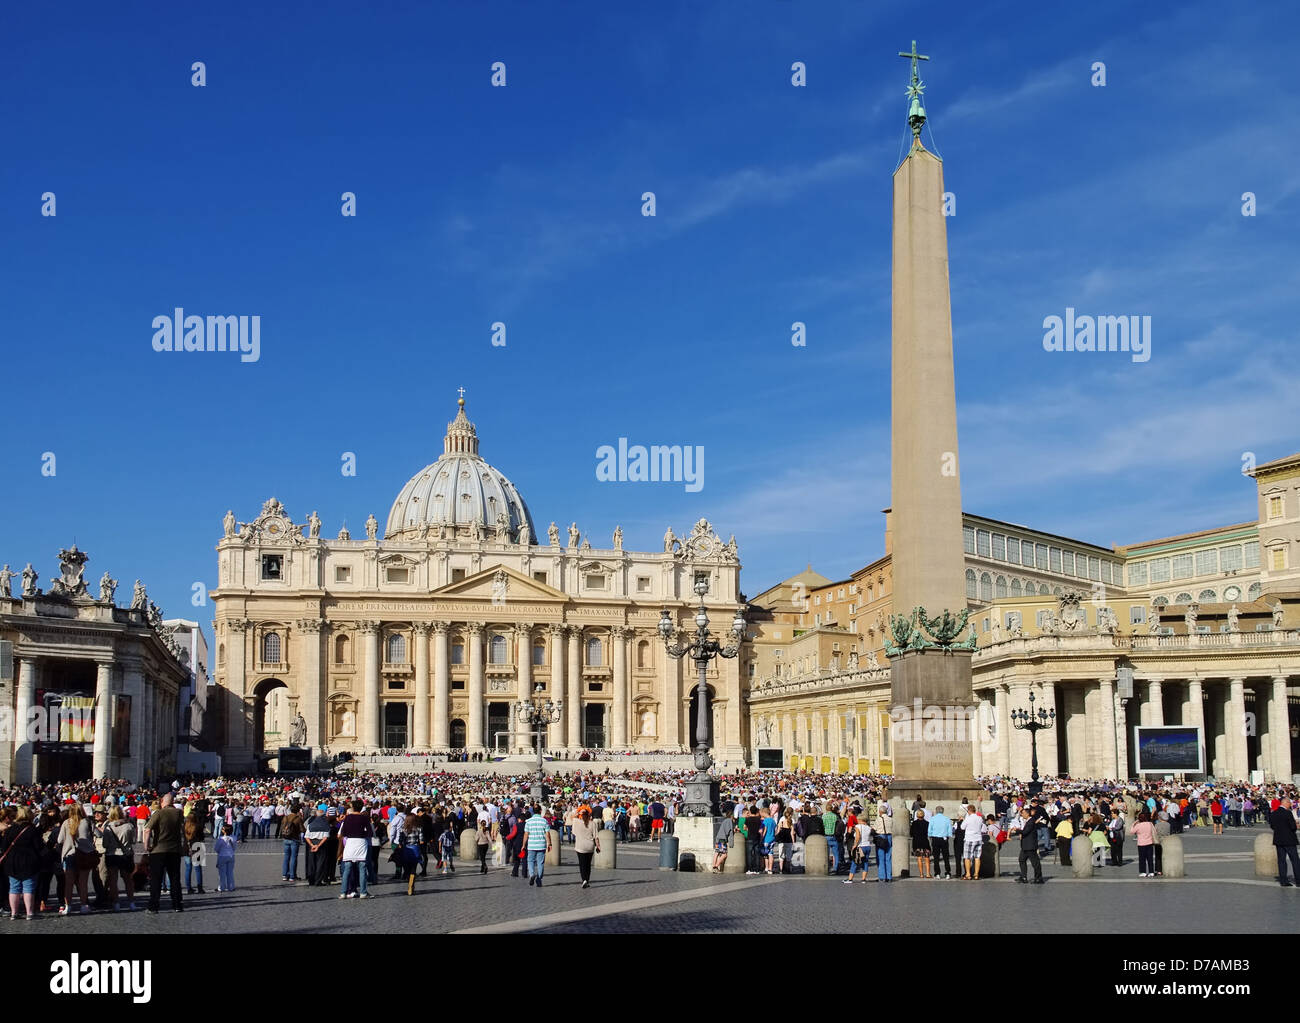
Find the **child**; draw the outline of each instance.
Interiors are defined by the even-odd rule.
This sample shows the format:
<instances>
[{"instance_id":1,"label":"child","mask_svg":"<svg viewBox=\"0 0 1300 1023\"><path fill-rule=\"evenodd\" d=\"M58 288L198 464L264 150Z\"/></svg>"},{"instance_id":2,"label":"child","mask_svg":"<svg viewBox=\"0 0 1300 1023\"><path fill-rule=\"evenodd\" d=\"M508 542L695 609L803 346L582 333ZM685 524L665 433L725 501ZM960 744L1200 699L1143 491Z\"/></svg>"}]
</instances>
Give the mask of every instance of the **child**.
<instances>
[{"instance_id":1,"label":"child","mask_svg":"<svg viewBox=\"0 0 1300 1023\"><path fill-rule=\"evenodd\" d=\"M232 892L234 888L234 868L236 843L233 837L233 827L229 823L222 827L221 835L215 842L219 880L218 892Z\"/></svg>"},{"instance_id":2,"label":"child","mask_svg":"<svg viewBox=\"0 0 1300 1023\"><path fill-rule=\"evenodd\" d=\"M418 831L404 830L399 835L398 863L402 870L402 876L407 882L407 896L414 895L414 886L420 862L420 856L418 840Z\"/></svg>"},{"instance_id":3,"label":"child","mask_svg":"<svg viewBox=\"0 0 1300 1023\"><path fill-rule=\"evenodd\" d=\"M441 852L442 866L442 874L446 875L450 869L451 874L455 874L454 859L456 837L453 829L447 825L441 833L438 840Z\"/></svg>"}]
</instances>

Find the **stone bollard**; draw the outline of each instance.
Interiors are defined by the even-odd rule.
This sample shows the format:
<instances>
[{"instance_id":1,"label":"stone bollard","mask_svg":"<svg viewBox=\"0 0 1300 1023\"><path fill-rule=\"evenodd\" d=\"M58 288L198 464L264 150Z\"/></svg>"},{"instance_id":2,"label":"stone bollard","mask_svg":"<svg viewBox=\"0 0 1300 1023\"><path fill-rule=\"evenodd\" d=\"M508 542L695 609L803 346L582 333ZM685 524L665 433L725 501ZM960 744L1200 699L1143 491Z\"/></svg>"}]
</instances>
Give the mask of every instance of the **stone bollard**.
<instances>
[{"instance_id":1,"label":"stone bollard","mask_svg":"<svg viewBox=\"0 0 1300 1023\"><path fill-rule=\"evenodd\" d=\"M910 831L910 819L905 807L901 813L896 809L891 819L892 823L893 853L892 860L894 876L898 878L908 878L912 876L910 866L912 859L912 843Z\"/></svg>"},{"instance_id":2,"label":"stone bollard","mask_svg":"<svg viewBox=\"0 0 1300 1023\"><path fill-rule=\"evenodd\" d=\"M722 870L723 874L737 874L744 875L747 868L747 847L745 837L736 830L733 834L732 843Z\"/></svg>"},{"instance_id":3,"label":"stone bollard","mask_svg":"<svg viewBox=\"0 0 1300 1023\"><path fill-rule=\"evenodd\" d=\"M466 828L460 833L459 844L459 856L462 862L477 862L478 855L476 837L476 830L472 828Z\"/></svg>"},{"instance_id":4,"label":"stone bollard","mask_svg":"<svg viewBox=\"0 0 1300 1023\"><path fill-rule=\"evenodd\" d=\"M1164 837L1161 842L1162 858L1162 873L1165 878L1184 878L1186 874L1183 839L1179 836L1170 835Z\"/></svg>"},{"instance_id":5,"label":"stone bollard","mask_svg":"<svg viewBox=\"0 0 1300 1023\"><path fill-rule=\"evenodd\" d=\"M805 839L805 874L811 876L829 876L829 849L825 835L811 835Z\"/></svg>"},{"instance_id":6,"label":"stone bollard","mask_svg":"<svg viewBox=\"0 0 1300 1023\"><path fill-rule=\"evenodd\" d=\"M1278 863L1271 830L1256 836L1253 847L1254 853L1254 869L1256 877L1277 880L1278 876L1277 871Z\"/></svg>"},{"instance_id":7,"label":"stone bollard","mask_svg":"<svg viewBox=\"0 0 1300 1023\"><path fill-rule=\"evenodd\" d=\"M558 866L562 864L562 853L563 845L561 841L561 835L559 831L553 829L548 832L550 840L550 846L545 855L544 862L547 867Z\"/></svg>"},{"instance_id":8,"label":"stone bollard","mask_svg":"<svg viewBox=\"0 0 1300 1023\"><path fill-rule=\"evenodd\" d=\"M593 868L608 869L615 869L617 865L617 843L612 836L607 840L599 840L599 848L594 854L592 862Z\"/></svg>"},{"instance_id":9,"label":"stone bollard","mask_svg":"<svg viewBox=\"0 0 1300 1023\"><path fill-rule=\"evenodd\" d=\"M1093 876L1094 868L1092 862L1092 845L1090 839L1084 835L1075 835L1070 842L1071 876L1078 879L1090 878Z\"/></svg>"}]
</instances>

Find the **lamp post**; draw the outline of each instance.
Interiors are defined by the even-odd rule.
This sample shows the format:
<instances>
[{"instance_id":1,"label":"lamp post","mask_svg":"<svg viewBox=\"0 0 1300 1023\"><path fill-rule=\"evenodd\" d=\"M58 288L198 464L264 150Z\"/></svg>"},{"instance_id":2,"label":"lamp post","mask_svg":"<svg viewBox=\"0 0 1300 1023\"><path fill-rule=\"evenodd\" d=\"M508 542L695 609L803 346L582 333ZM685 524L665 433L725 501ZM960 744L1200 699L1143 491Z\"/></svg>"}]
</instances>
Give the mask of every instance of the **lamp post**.
<instances>
[{"instance_id":1,"label":"lamp post","mask_svg":"<svg viewBox=\"0 0 1300 1023\"><path fill-rule=\"evenodd\" d=\"M520 699L516 704L518 720L533 730L536 737L536 776L530 791L531 799L539 805L545 797L543 757L543 726L560 721L563 713L563 700L544 699L545 691L542 685L538 684L535 688L531 699Z\"/></svg>"},{"instance_id":2,"label":"lamp post","mask_svg":"<svg viewBox=\"0 0 1300 1023\"><path fill-rule=\"evenodd\" d=\"M697 718L693 756L697 774L683 784L685 801L682 816L718 816L719 785L708 772L714 762L709 752L712 737L711 714L706 675L709 662L717 657L733 658L738 655L746 626L743 609L737 609L732 625L733 642L725 647L711 635L704 598L708 591L708 580L702 577L695 582L694 590L700 601L695 617L696 629L693 637L688 632L684 646L672 642L677 627L669 610L663 609L658 627L668 654L675 658L690 657L698 665Z\"/></svg>"},{"instance_id":3,"label":"lamp post","mask_svg":"<svg viewBox=\"0 0 1300 1023\"><path fill-rule=\"evenodd\" d=\"M1047 711L1039 707L1036 716L1034 710L1034 695L1031 689L1029 696L1030 706L1028 710L1021 709L1009 713L1014 728L1030 731L1031 737L1032 760L1031 765L1031 779L1028 791L1031 797L1039 795L1043 787L1039 778L1036 737L1038 731L1053 727L1055 719L1055 710Z\"/></svg>"}]
</instances>

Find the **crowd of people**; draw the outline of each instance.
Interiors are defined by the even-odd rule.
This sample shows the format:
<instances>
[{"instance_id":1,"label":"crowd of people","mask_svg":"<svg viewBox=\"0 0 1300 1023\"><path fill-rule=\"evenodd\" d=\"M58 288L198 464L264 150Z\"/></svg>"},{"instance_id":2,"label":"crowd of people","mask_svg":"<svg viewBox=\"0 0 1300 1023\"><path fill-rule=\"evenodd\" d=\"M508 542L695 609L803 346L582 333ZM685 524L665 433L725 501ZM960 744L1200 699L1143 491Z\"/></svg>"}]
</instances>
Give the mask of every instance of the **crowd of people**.
<instances>
[{"instance_id":1,"label":"crowd of people","mask_svg":"<svg viewBox=\"0 0 1300 1023\"><path fill-rule=\"evenodd\" d=\"M12 919L138 909L138 893L147 892L146 910L158 913L165 893L174 911L184 911L184 895L206 895L204 868L217 867L216 894L236 891L238 850L249 842L280 841L282 885L339 886L338 899L366 899L388 869L412 893L431 867L442 876L455 872L464 832L471 830L477 871L500 868L541 887L546 853L553 840L572 844L584 889L590 885L592 858L605 842L654 842L674 832L688 770L606 770L553 774L544 803L531 799L529 775L365 772L233 778L178 778L160 791L144 790L121 779L0 789L0 884L7 888ZM1054 851L1063 866L1070 866L1075 836L1087 837L1094 866L1124 867L1126 842L1134 843L1139 877L1163 877L1162 840L1187 828L1271 828L1278 851L1278 882L1287 887L1300 878L1294 785L1145 785L1107 780L1048 779L1039 795L1014 778L977 778L978 790L946 807L915 797L904 811L890 795L888 776L741 770L720 778L724 795L714 837L713 870L723 871L730 856L743 856L746 875L803 873L810 836L825 838L829 873L847 884L894 881L894 841L905 841L915 878L977 880L992 873L989 851L1009 844L1018 851L1018 882L1042 883L1042 857Z\"/></svg>"}]
</instances>

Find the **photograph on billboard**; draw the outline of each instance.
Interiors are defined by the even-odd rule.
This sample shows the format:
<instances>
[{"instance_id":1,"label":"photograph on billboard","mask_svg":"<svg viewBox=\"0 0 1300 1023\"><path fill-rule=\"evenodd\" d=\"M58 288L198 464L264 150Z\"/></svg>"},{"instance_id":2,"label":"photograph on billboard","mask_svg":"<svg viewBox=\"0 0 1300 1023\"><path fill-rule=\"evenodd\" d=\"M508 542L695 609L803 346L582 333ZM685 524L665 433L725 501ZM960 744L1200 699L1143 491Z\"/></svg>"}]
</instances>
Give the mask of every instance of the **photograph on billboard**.
<instances>
[{"instance_id":1,"label":"photograph on billboard","mask_svg":"<svg viewBox=\"0 0 1300 1023\"><path fill-rule=\"evenodd\" d=\"M1200 728L1193 726L1136 726L1134 730L1135 764L1137 773L1182 774L1204 774Z\"/></svg>"},{"instance_id":2,"label":"photograph on billboard","mask_svg":"<svg viewBox=\"0 0 1300 1023\"><path fill-rule=\"evenodd\" d=\"M781 770L785 768L783 748L758 748L757 753L757 765L760 770Z\"/></svg>"}]
</instances>

